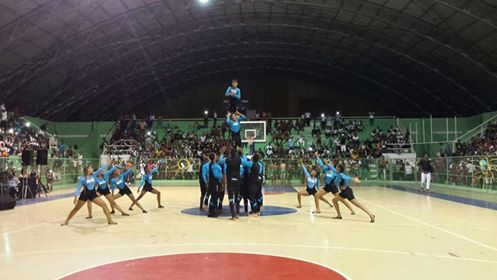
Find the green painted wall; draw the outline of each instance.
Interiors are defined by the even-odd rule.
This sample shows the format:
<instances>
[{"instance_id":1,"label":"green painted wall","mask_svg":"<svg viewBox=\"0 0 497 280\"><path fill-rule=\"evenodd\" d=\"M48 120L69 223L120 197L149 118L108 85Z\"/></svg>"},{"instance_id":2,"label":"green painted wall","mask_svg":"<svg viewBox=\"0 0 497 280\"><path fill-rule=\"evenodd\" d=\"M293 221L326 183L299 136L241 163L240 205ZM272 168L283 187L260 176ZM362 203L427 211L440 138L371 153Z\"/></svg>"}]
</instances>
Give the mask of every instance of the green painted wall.
<instances>
[{"instance_id":1,"label":"green painted wall","mask_svg":"<svg viewBox=\"0 0 497 280\"><path fill-rule=\"evenodd\" d=\"M39 127L45 123L47 124L47 132L53 135L55 135L59 143L63 141L67 149L77 146L77 151L83 154L87 158L99 158L102 152L101 147L103 141L113 126L115 122L53 122L47 121L37 118L30 117L27 119Z\"/></svg>"},{"instance_id":2,"label":"green painted wall","mask_svg":"<svg viewBox=\"0 0 497 280\"><path fill-rule=\"evenodd\" d=\"M408 118L400 120L405 127L411 131L412 137L415 144L415 149L418 155L427 154L431 156L435 155L438 151L446 149L448 145L447 142L453 141L460 136L497 114L497 112L489 112L480 115L462 118ZM77 145L78 151L88 158L96 158L100 156L101 152L100 148L106 136L114 125L114 122L51 122L42 120L38 118L29 117L28 119L36 125L40 126L45 123L47 123L48 132L57 136L58 140L64 142L68 148ZM379 127L384 130L395 124L394 118L377 118L373 126L369 126L369 119L367 118L355 118L363 121L364 125L364 129L360 136L361 140L367 139L374 128ZM160 123L156 120L152 129L157 130L160 138L166 133L163 128L168 125L189 131L195 121L193 120L165 120ZM311 141L310 133L311 129L309 127L304 133L307 142ZM222 114L219 113L218 125L222 123ZM207 130L201 130L201 134L207 132ZM203 125L203 121L199 119L198 122ZM209 127L212 127L212 122L209 122Z\"/></svg>"}]
</instances>

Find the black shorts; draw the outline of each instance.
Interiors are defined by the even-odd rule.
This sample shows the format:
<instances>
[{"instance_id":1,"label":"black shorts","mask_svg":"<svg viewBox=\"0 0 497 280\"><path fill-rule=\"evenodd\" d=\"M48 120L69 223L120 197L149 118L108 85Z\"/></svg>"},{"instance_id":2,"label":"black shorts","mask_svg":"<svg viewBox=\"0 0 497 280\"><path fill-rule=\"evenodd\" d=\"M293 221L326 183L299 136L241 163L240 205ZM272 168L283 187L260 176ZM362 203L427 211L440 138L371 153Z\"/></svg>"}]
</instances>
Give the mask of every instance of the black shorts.
<instances>
[{"instance_id":1,"label":"black shorts","mask_svg":"<svg viewBox=\"0 0 497 280\"><path fill-rule=\"evenodd\" d=\"M332 183L331 184L327 184L324 188L324 190L328 193L330 193L335 194L339 192L338 188L337 188L336 184Z\"/></svg>"},{"instance_id":2,"label":"black shorts","mask_svg":"<svg viewBox=\"0 0 497 280\"><path fill-rule=\"evenodd\" d=\"M99 192L97 193L101 193L100 194L105 196L110 194L110 192L109 188L107 188L103 189L99 187L97 191Z\"/></svg>"},{"instance_id":3,"label":"black shorts","mask_svg":"<svg viewBox=\"0 0 497 280\"><path fill-rule=\"evenodd\" d=\"M125 184L124 188L119 190L119 194L121 194L121 196L128 195L132 194L132 192Z\"/></svg>"},{"instance_id":4,"label":"black shorts","mask_svg":"<svg viewBox=\"0 0 497 280\"><path fill-rule=\"evenodd\" d=\"M79 197L79 200L84 201L93 201L94 199L98 197L95 189L91 190L84 188L81 193Z\"/></svg>"},{"instance_id":5,"label":"black shorts","mask_svg":"<svg viewBox=\"0 0 497 280\"><path fill-rule=\"evenodd\" d=\"M316 187L315 187L311 189L310 188L306 188L307 193L310 195L314 195L318 192L317 191Z\"/></svg>"},{"instance_id":6,"label":"black shorts","mask_svg":"<svg viewBox=\"0 0 497 280\"><path fill-rule=\"evenodd\" d=\"M341 197L346 199L350 201L354 199L355 199L355 197L353 193L353 190L349 187L348 186L345 190L340 192L339 195Z\"/></svg>"},{"instance_id":7,"label":"black shorts","mask_svg":"<svg viewBox=\"0 0 497 280\"><path fill-rule=\"evenodd\" d=\"M154 189L150 183L146 182L145 183L144 187L143 185L143 190L149 192L150 192Z\"/></svg>"}]
</instances>

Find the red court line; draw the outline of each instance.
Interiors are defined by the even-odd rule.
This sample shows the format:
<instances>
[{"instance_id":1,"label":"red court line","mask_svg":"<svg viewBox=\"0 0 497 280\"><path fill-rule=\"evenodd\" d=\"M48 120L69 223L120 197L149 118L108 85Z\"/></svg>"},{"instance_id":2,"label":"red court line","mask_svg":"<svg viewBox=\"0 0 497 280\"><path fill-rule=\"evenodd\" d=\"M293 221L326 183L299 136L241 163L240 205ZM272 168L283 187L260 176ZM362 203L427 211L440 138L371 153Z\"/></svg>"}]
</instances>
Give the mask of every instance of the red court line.
<instances>
[{"instance_id":1,"label":"red court line","mask_svg":"<svg viewBox=\"0 0 497 280\"><path fill-rule=\"evenodd\" d=\"M344 276L328 268L304 261L287 258L264 255L231 253L200 253L196 254L187 254L160 256L131 260L109 264L82 271L68 276L62 279L74 280L79 279L159 279L198 280L242 279L262 279L309 280L346 280Z\"/></svg>"}]
</instances>

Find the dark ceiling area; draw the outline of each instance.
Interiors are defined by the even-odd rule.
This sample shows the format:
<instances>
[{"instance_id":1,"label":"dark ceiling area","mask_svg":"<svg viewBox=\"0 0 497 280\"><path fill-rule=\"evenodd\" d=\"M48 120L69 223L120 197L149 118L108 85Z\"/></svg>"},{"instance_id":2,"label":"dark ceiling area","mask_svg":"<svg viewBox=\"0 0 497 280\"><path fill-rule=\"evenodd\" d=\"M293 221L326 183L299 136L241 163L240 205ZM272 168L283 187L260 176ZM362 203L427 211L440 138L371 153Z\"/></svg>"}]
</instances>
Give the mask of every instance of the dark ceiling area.
<instances>
[{"instance_id":1,"label":"dark ceiling area","mask_svg":"<svg viewBox=\"0 0 497 280\"><path fill-rule=\"evenodd\" d=\"M51 120L95 120L112 119L128 112L134 106L144 106L151 102L172 102L166 107L174 109L174 96L180 94L193 84L204 84L227 77L278 77L312 83L321 82L327 87L337 87L345 94L350 92L364 96L363 102L371 102L398 116L464 116L497 109L497 3L493 0L226 0L212 0L204 4L196 0L1 0L0 5L0 97L9 107L20 106L27 114Z\"/></svg>"}]
</instances>

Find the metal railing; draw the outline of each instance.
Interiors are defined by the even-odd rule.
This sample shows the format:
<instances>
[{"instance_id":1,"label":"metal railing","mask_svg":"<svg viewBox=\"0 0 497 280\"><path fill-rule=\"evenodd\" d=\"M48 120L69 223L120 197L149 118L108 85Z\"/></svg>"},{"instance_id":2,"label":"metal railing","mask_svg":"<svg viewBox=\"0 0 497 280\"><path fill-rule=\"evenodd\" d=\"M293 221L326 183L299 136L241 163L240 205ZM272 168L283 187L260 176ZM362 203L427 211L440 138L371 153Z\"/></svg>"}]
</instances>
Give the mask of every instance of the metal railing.
<instances>
[{"instance_id":1,"label":"metal railing","mask_svg":"<svg viewBox=\"0 0 497 280\"><path fill-rule=\"evenodd\" d=\"M398 117L396 122L397 126L400 130L403 135L407 135L407 129L404 124L402 120L399 118ZM415 153L413 144L414 142L412 137L412 133L410 130L409 135L409 139L407 139L409 144L410 148L409 152L414 153L414 151Z\"/></svg>"},{"instance_id":2,"label":"metal railing","mask_svg":"<svg viewBox=\"0 0 497 280\"><path fill-rule=\"evenodd\" d=\"M456 142L465 142L478 135L483 136L485 132L485 130L489 123L496 121L497 121L497 114L495 114L495 115L489 118L489 119L475 127L459 137L458 137L453 141Z\"/></svg>"},{"instance_id":3,"label":"metal railing","mask_svg":"<svg viewBox=\"0 0 497 280\"><path fill-rule=\"evenodd\" d=\"M434 170L432 174L432 183L458 186L469 189L497 190L497 157L476 157L449 157L433 159L432 163ZM342 159L338 161L344 165L346 174L359 177L364 181L379 181L386 183L399 181L418 182L420 178L417 164L413 159L389 160L379 158L377 159ZM54 185L74 185L82 174L84 165L91 165L95 168L99 167L100 159L76 158L61 158L49 159L47 166L21 166L21 158L12 157L8 158L0 158L0 171L15 170L18 177L24 169L25 174L35 171L42 176L43 183L47 170L52 170L54 174ZM291 184L298 185L303 183L303 177L301 167L302 162L308 164L321 174L321 169L312 158L291 158L287 159L275 158L267 158L263 160L265 166L267 184ZM154 161L158 164L159 172L153 179L157 180L199 180L200 161L197 157L190 159L155 159ZM137 162L135 176L140 178L140 162Z\"/></svg>"},{"instance_id":4,"label":"metal railing","mask_svg":"<svg viewBox=\"0 0 497 280\"><path fill-rule=\"evenodd\" d=\"M140 144L137 140L131 139L122 139L112 144L108 144L104 145L104 148L103 155L115 154L122 155L132 155L136 153L141 145Z\"/></svg>"}]
</instances>

